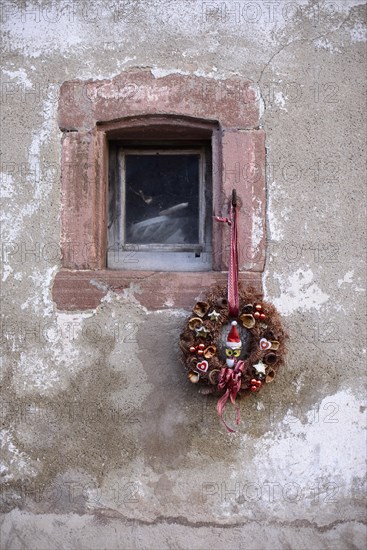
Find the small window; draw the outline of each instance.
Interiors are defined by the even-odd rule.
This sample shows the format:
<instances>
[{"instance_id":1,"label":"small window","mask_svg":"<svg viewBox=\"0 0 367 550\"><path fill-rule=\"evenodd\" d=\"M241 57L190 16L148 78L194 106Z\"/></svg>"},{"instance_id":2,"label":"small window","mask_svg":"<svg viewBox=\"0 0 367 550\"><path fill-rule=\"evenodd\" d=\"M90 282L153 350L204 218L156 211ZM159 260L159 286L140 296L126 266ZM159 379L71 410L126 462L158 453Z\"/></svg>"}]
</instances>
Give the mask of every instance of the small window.
<instances>
[{"instance_id":1,"label":"small window","mask_svg":"<svg viewBox=\"0 0 367 550\"><path fill-rule=\"evenodd\" d=\"M211 151L209 143L188 143L182 144L162 142L139 144L126 144L119 142L110 142L109 193L109 236L107 264L109 268L136 270L183 271L203 271L212 269L211 248L212 202Z\"/></svg>"}]
</instances>

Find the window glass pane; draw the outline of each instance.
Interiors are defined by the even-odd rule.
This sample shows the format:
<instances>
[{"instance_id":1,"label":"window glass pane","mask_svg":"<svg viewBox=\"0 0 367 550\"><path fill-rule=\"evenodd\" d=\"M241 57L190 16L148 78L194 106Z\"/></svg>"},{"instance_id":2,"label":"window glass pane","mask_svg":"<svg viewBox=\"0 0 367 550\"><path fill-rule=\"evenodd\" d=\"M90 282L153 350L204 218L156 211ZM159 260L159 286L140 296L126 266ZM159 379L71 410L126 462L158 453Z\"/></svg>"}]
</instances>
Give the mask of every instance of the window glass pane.
<instances>
[{"instance_id":1,"label":"window glass pane","mask_svg":"<svg viewBox=\"0 0 367 550\"><path fill-rule=\"evenodd\" d=\"M125 154L125 186L126 190L125 211L125 227L126 243L158 244L199 244L199 176L200 154L175 154L153 153L151 154Z\"/></svg>"}]
</instances>

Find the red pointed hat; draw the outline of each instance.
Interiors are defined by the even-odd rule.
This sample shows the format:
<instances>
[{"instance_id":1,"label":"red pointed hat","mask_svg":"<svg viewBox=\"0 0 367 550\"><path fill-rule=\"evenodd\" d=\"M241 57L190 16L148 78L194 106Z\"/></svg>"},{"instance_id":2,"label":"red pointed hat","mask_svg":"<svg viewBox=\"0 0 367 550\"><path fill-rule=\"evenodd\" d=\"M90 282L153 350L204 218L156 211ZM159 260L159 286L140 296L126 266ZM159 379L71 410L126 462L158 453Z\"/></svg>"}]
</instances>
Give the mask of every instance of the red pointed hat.
<instances>
[{"instance_id":1,"label":"red pointed hat","mask_svg":"<svg viewBox=\"0 0 367 550\"><path fill-rule=\"evenodd\" d=\"M242 343L239 336L236 326L237 326L237 322L236 321L232 321L231 326L232 324L231 329L228 335L227 339L226 346L232 349L237 349L242 347Z\"/></svg>"}]
</instances>

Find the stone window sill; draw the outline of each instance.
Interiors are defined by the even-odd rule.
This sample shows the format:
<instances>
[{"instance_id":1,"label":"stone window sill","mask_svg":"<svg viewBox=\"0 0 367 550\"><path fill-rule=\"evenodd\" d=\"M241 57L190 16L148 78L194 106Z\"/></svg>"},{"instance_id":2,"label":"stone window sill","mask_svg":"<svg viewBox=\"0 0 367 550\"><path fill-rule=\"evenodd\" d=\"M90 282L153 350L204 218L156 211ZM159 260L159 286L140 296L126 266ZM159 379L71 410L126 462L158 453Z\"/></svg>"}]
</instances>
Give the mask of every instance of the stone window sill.
<instances>
[{"instance_id":1,"label":"stone window sill","mask_svg":"<svg viewBox=\"0 0 367 550\"><path fill-rule=\"evenodd\" d=\"M227 281L227 272L164 272L142 271L88 270L72 270L62 269L56 275L53 287L53 299L59 310L72 311L94 309L98 307L109 291L118 294L127 293L148 310L153 310L177 308L190 309L195 301L200 296L200 292L205 290L212 285L221 284L225 285ZM239 280L248 286L252 286L261 293L261 272L241 272Z\"/></svg>"}]
</instances>

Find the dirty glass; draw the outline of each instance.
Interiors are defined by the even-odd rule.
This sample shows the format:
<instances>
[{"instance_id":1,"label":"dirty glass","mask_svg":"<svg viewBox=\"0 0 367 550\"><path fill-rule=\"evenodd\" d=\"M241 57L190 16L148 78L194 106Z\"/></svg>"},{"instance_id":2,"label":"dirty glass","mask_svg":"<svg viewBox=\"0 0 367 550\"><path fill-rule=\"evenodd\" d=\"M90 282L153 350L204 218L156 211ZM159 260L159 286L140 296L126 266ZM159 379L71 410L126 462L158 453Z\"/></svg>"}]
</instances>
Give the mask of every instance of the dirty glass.
<instances>
[{"instance_id":1,"label":"dirty glass","mask_svg":"<svg viewBox=\"0 0 367 550\"><path fill-rule=\"evenodd\" d=\"M155 152L151 154L126 154L125 159L125 229L126 243L155 244L195 244L199 242L199 220L200 154L168 154Z\"/></svg>"}]
</instances>

